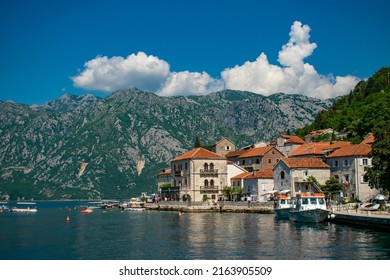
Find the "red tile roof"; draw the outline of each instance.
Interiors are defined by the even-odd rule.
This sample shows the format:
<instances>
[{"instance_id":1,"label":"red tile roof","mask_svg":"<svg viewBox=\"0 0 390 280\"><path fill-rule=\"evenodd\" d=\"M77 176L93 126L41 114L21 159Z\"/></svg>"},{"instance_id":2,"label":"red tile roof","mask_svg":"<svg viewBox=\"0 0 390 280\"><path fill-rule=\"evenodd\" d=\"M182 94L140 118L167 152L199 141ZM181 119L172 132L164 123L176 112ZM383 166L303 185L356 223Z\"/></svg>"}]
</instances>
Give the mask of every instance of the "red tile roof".
<instances>
[{"instance_id":1,"label":"red tile roof","mask_svg":"<svg viewBox=\"0 0 390 280\"><path fill-rule=\"evenodd\" d=\"M261 156L261 157L263 156L272 149L274 149L274 147L270 146L265 146L267 147L262 147L254 148L244 151L246 152L242 154L238 157L241 158L257 157Z\"/></svg>"},{"instance_id":2,"label":"red tile roof","mask_svg":"<svg viewBox=\"0 0 390 280\"><path fill-rule=\"evenodd\" d=\"M251 175L253 173L249 172L244 172L242 173L237 175L231 178L234 179L242 179L247 177Z\"/></svg>"},{"instance_id":3,"label":"red tile roof","mask_svg":"<svg viewBox=\"0 0 390 280\"><path fill-rule=\"evenodd\" d=\"M310 155L312 156L315 155L319 156L323 156L326 150L333 150L341 148L341 147L350 146L351 144L350 142L338 141L334 141L332 142L323 142L307 143L302 145L292 152L289 156L290 157L294 157Z\"/></svg>"},{"instance_id":4,"label":"red tile roof","mask_svg":"<svg viewBox=\"0 0 390 280\"><path fill-rule=\"evenodd\" d=\"M375 138L373 133L369 133L361 143L362 144L373 144L375 142Z\"/></svg>"},{"instance_id":5,"label":"red tile roof","mask_svg":"<svg viewBox=\"0 0 390 280\"><path fill-rule=\"evenodd\" d=\"M317 158L282 158L281 161L282 161L290 168L311 168L315 169L322 168L330 168L330 166L322 161L321 159Z\"/></svg>"},{"instance_id":6,"label":"red tile roof","mask_svg":"<svg viewBox=\"0 0 390 280\"><path fill-rule=\"evenodd\" d=\"M246 152L248 151L246 150L235 150L237 151L232 151L226 154L225 157L228 158L237 157Z\"/></svg>"},{"instance_id":7,"label":"red tile roof","mask_svg":"<svg viewBox=\"0 0 390 280\"><path fill-rule=\"evenodd\" d=\"M357 156L366 156L371 152L372 148L370 145L366 144L357 144L359 145L354 145L343 147L335 151L329 155L328 154L328 158L342 157Z\"/></svg>"},{"instance_id":8,"label":"red tile roof","mask_svg":"<svg viewBox=\"0 0 390 280\"><path fill-rule=\"evenodd\" d=\"M222 156L212 152L203 148L196 148L174 159L173 161L176 161L190 159L226 159L226 158Z\"/></svg>"},{"instance_id":9,"label":"red tile roof","mask_svg":"<svg viewBox=\"0 0 390 280\"><path fill-rule=\"evenodd\" d=\"M297 136L291 135L282 135L280 136L286 139L286 142L284 143L291 143L304 144L305 142L304 140Z\"/></svg>"},{"instance_id":10,"label":"red tile roof","mask_svg":"<svg viewBox=\"0 0 390 280\"><path fill-rule=\"evenodd\" d=\"M259 170L254 173L252 172L250 172L250 175L244 178L247 179L262 179L260 178L267 179L273 179L274 175L274 173L272 169L266 169L262 170Z\"/></svg>"},{"instance_id":11,"label":"red tile roof","mask_svg":"<svg viewBox=\"0 0 390 280\"><path fill-rule=\"evenodd\" d=\"M170 175L171 174L171 170L169 169L170 170L166 170L158 173L157 176Z\"/></svg>"}]
</instances>

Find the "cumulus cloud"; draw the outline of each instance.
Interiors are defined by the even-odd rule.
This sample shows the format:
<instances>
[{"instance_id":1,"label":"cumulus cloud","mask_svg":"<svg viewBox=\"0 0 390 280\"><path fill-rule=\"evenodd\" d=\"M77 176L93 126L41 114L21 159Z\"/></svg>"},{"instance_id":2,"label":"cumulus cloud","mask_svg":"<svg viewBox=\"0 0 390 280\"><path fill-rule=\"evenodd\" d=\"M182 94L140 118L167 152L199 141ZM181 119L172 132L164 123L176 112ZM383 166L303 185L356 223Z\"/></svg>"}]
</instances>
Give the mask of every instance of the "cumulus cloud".
<instances>
[{"instance_id":1,"label":"cumulus cloud","mask_svg":"<svg viewBox=\"0 0 390 280\"><path fill-rule=\"evenodd\" d=\"M211 78L206 72L199 73L195 72L184 71L176 73L176 72L170 74L162 88L156 93L163 96L184 95L201 95L217 91L224 89L223 81Z\"/></svg>"},{"instance_id":2,"label":"cumulus cloud","mask_svg":"<svg viewBox=\"0 0 390 280\"><path fill-rule=\"evenodd\" d=\"M106 56L99 56L89 61L84 64L85 68L79 75L72 78L75 86L78 87L90 90L97 90L109 92L124 88L135 87L150 91L157 91L166 80L170 73L169 64L163 60L151 55L147 55L143 52L139 52L136 54L132 54L125 58L117 56L110 58Z\"/></svg>"},{"instance_id":3,"label":"cumulus cloud","mask_svg":"<svg viewBox=\"0 0 390 280\"><path fill-rule=\"evenodd\" d=\"M267 95L277 92L282 92L292 94L302 94L312 97L324 99L346 94L356 85L359 80L353 76L340 77L340 76L333 77L332 75L325 76L318 73L312 65L304 62L304 59L311 55L317 46L315 43L310 43L310 27L297 21L291 27L289 42L283 46L278 56L278 61L281 66L270 64L265 54L261 53L259 57L253 62L246 62L242 65L226 69L220 74L225 84L226 88L241 90L245 90Z\"/></svg>"},{"instance_id":4,"label":"cumulus cloud","mask_svg":"<svg viewBox=\"0 0 390 280\"><path fill-rule=\"evenodd\" d=\"M179 72L171 72L169 63L157 57L140 52L130 55L126 58L99 56L89 61L84 64L85 69L76 76L72 78L75 86L81 88L111 92L122 88L137 87L144 90L155 92L162 96L185 95L201 95L227 88L232 89L249 91L265 95L269 95L278 92L282 92L290 94L302 94L323 99L346 94L360 81L355 76L346 76L320 75L311 64L305 63L305 59L312 55L318 45L310 42L310 27L296 20L291 27L289 41L283 46L278 55L279 66L269 62L265 53L261 53L255 61L248 61L240 65L225 69L221 73L221 79L214 79L207 73L183 71Z\"/></svg>"}]
</instances>

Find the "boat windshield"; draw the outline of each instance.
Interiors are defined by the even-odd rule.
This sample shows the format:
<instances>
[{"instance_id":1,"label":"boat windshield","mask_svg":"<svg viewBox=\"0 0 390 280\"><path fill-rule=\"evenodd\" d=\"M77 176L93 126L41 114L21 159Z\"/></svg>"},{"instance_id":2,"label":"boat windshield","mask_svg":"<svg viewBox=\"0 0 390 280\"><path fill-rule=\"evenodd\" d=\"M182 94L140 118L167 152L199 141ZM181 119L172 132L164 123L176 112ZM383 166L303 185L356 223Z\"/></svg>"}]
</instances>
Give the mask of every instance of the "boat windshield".
<instances>
[{"instance_id":1,"label":"boat windshield","mask_svg":"<svg viewBox=\"0 0 390 280\"><path fill-rule=\"evenodd\" d=\"M317 204L317 198L310 198L310 204Z\"/></svg>"}]
</instances>

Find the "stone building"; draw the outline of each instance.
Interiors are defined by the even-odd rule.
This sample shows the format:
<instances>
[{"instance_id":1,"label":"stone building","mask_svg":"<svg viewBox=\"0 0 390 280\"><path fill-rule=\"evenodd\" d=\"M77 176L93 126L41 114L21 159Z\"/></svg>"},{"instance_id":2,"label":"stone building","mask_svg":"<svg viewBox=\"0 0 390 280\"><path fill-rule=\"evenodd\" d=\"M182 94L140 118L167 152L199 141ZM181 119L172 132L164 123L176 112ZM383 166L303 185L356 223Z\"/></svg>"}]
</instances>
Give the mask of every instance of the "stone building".
<instances>
[{"instance_id":1,"label":"stone building","mask_svg":"<svg viewBox=\"0 0 390 280\"><path fill-rule=\"evenodd\" d=\"M377 189L370 187L368 180L365 175L366 173L365 168L372 166L372 160L370 156L371 150L371 145L363 143L364 144L346 146L335 151L326 157L326 162L330 165L332 176L338 179L343 185L343 196L348 200L356 198L361 201L366 201L380 192Z\"/></svg>"},{"instance_id":2,"label":"stone building","mask_svg":"<svg viewBox=\"0 0 390 280\"><path fill-rule=\"evenodd\" d=\"M171 165L173 187L177 187L179 191L179 199L185 201L203 201L208 199L217 200L219 195L222 195L222 191L224 187L228 186L227 177L227 159L222 156L203 148L196 148L172 160Z\"/></svg>"},{"instance_id":3,"label":"stone building","mask_svg":"<svg viewBox=\"0 0 390 280\"><path fill-rule=\"evenodd\" d=\"M297 192L302 192L313 191L313 184L307 180L311 175L317 180L319 184L325 184L326 180L330 179L330 166L318 158L282 158L274 168L274 189L278 191L286 190L290 190L293 197Z\"/></svg>"}]
</instances>

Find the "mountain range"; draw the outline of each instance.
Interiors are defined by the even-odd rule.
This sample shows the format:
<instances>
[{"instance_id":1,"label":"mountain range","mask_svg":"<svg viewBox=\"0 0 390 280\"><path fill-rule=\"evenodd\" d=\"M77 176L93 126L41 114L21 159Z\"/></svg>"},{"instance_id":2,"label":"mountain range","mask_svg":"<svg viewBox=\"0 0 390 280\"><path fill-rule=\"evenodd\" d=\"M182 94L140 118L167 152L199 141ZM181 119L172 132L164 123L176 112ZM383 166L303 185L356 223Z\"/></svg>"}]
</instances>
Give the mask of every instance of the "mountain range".
<instances>
[{"instance_id":1,"label":"mountain range","mask_svg":"<svg viewBox=\"0 0 390 280\"><path fill-rule=\"evenodd\" d=\"M225 136L237 144L238 148L261 141L273 141L279 135L312 123L319 112L328 108L334 103L330 100L319 100L300 95L290 95L278 93L266 97L255 93L229 90L212 93L202 96L185 96L163 97L137 89L127 89L115 92L104 99L90 95L77 96L68 94L39 106L35 105L31 106L9 102L0 102L0 195L7 193L13 199L20 197L27 199L78 199L123 198L138 195L142 192L154 192L156 188L156 175L160 169L169 166L170 160L192 148L196 137L200 138L201 144L211 145Z\"/></svg>"}]
</instances>

